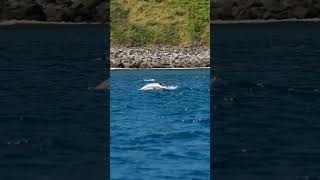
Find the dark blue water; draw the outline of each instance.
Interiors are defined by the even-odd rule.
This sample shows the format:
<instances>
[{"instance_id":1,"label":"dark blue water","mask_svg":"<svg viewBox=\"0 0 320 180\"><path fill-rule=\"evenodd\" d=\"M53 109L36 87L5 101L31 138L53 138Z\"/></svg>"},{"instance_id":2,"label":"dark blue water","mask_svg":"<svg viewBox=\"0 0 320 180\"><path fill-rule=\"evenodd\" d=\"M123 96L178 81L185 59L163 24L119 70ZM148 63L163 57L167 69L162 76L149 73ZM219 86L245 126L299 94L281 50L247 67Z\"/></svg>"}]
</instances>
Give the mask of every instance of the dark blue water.
<instances>
[{"instance_id":1,"label":"dark blue water","mask_svg":"<svg viewBox=\"0 0 320 180\"><path fill-rule=\"evenodd\" d=\"M210 169L209 147L210 139L210 103L209 70L134 70L130 71L111 71L111 120L111 180L132 180L169 179L173 180L188 179L199 179L204 180L209 179ZM144 82L149 79L154 79L156 81L168 86L178 86L176 90L160 91L139 91L138 89L147 84L153 82Z\"/></svg>"},{"instance_id":2,"label":"dark blue water","mask_svg":"<svg viewBox=\"0 0 320 180\"><path fill-rule=\"evenodd\" d=\"M307 179L320 179L319 167L320 153L320 145L319 141L320 133L320 60L320 38L319 33L320 23L274 23L276 24L220 25L213 25L212 41L213 53L211 57L213 67L212 75L220 78L213 90L212 109L213 129L212 150L213 179L223 180L254 179L264 180L273 179L288 179L292 180Z\"/></svg>"},{"instance_id":3,"label":"dark blue water","mask_svg":"<svg viewBox=\"0 0 320 180\"><path fill-rule=\"evenodd\" d=\"M102 57L106 52L106 29L101 26L81 26L77 27L51 26L39 26L23 27L1 27L0 32L0 135L0 179L15 180L51 180L66 179L70 180L91 179L106 179L108 170L107 151L108 143L107 139L108 93L89 91L88 87L94 86L105 79L108 74L105 61Z\"/></svg>"}]
</instances>

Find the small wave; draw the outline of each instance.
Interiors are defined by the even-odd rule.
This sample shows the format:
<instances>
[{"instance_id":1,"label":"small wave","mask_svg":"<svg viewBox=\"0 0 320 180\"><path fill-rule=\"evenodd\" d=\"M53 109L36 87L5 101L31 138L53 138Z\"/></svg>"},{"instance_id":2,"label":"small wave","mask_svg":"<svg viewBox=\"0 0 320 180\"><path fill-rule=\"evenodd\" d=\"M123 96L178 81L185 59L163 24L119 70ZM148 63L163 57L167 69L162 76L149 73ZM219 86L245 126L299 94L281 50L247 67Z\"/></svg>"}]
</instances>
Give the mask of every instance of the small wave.
<instances>
[{"instance_id":1,"label":"small wave","mask_svg":"<svg viewBox=\"0 0 320 180\"><path fill-rule=\"evenodd\" d=\"M311 94L309 95L313 94L316 94L320 92L320 90L316 88L313 88L309 87L311 88L290 88L286 89L289 91L287 92L298 94Z\"/></svg>"},{"instance_id":2,"label":"small wave","mask_svg":"<svg viewBox=\"0 0 320 180\"><path fill-rule=\"evenodd\" d=\"M21 139L13 141L9 141L8 140L7 145L14 145L29 144L30 143L30 139L24 138Z\"/></svg>"},{"instance_id":3,"label":"small wave","mask_svg":"<svg viewBox=\"0 0 320 180\"><path fill-rule=\"evenodd\" d=\"M104 59L102 57L99 57L91 59L91 61L102 61Z\"/></svg>"},{"instance_id":4,"label":"small wave","mask_svg":"<svg viewBox=\"0 0 320 180\"><path fill-rule=\"evenodd\" d=\"M144 82L154 82L156 80L154 79L143 79Z\"/></svg>"}]
</instances>

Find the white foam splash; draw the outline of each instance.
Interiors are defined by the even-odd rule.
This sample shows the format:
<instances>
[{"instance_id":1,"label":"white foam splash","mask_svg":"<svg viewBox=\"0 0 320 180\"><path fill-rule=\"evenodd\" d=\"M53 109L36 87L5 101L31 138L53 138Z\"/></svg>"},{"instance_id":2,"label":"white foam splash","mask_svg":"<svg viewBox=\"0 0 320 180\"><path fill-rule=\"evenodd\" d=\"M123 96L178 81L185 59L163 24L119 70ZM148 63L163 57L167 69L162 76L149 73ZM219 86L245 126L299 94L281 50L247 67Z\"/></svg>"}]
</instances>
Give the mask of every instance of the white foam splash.
<instances>
[{"instance_id":1,"label":"white foam splash","mask_svg":"<svg viewBox=\"0 0 320 180\"><path fill-rule=\"evenodd\" d=\"M178 86L167 86L167 89L170 90L174 90L178 88Z\"/></svg>"},{"instance_id":2,"label":"white foam splash","mask_svg":"<svg viewBox=\"0 0 320 180\"><path fill-rule=\"evenodd\" d=\"M143 79L144 82L154 82L156 80L154 79Z\"/></svg>"}]
</instances>

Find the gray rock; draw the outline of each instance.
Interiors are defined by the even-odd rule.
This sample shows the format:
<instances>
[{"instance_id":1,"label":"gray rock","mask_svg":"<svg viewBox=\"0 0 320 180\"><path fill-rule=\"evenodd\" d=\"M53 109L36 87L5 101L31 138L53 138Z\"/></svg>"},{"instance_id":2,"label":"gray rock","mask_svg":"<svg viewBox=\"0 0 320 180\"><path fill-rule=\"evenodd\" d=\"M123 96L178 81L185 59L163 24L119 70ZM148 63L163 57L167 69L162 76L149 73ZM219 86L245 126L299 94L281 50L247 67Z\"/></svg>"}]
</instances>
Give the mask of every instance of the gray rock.
<instances>
[{"instance_id":1,"label":"gray rock","mask_svg":"<svg viewBox=\"0 0 320 180\"><path fill-rule=\"evenodd\" d=\"M300 19L307 18L320 18L320 0L231 0L225 0L227 1L219 0L211 0L212 4L211 9L211 17L215 20L241 20L264 19L281 19L296 18Z\"/></svg>"},{"instance_id":2,"label":"gray rock","mask_svg":"<svg viewBox=\"0 0 320 180\"><path fill-rule=\"evenodd\" d=\"M192 48L169 48L165 47L155 48L144 47L128 48L122 48L112 47L110 54L111 60L110 64L111 68L174 68L181 67L179 68L194 67L208 67L210 64L209 48L190 49Z\"/></svg>"},{"instance_id":3,"label":"gray rock","mask_svg":"<svg viewBox=\"0 0 320 180\"><path fill-rule=\"evenodd\" d=\"M106 0L0 0L0 21L9 20L30 20L49 21L53 21L80 22L106 22L109 17L107 15L109 14L108 9L108 5Z\"/></svg>"},{"instance_id":4,"label":"gray rock","mask_svg":"<svg viewBox=\"0 0 320 180\"><path fill-rule=\"evenodd\" d=\"M298 18L303 19L301 18L306 18L306 17L308 13L308 9L307 7L299 6L297 7L295 7L292 12L295 17Z\"/></svg>"},{"instance_id":5,"label":"gray rock","mask_svg":"<svg viewBox=\"0 0 320 180\"><path fill-rule=\"evenodd\" d=\"M15 0L5 0L7 1L3 1L0 3L1 7L1 13L0 15L2 20L10 20L14 19L21 20L41 20L41 21L46 19L46 15L44 14L42 6L37 3L37 2L30 0L21 1Z\"/></svg>"},{"instance_id":6,"label":"gray rock","mask_svg":"<svg viewBox=\"0 0 320 180\"><path fill-rule=\"evenodd\" d=\"M261 2L267 11L272 12L279 12L284 10L287 8L278 0L261 0Z\"/></svg>"}]
</instances>

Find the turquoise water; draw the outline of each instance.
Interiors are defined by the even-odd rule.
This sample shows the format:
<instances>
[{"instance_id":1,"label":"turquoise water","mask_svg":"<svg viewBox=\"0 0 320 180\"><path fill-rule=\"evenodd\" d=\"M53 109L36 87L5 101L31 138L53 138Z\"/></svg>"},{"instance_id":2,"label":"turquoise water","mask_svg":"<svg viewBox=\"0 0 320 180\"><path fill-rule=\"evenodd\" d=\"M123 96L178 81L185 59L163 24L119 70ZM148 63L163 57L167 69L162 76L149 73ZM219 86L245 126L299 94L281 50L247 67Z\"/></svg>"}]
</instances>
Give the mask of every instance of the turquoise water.
<instances>
[{"instance_id":1,"label":"turquoise water","mask_svg":"<svg viewBox=\"0 0 320 180\"><path fill-rule=\"evenodd\" d=\"M111 71L111 107L110 111L111 127L111 179L115 180L152 179L209 179L210 169L210 160L209 155L210 147L210 103L209 70L132 70L128 71ZM142 91L137 90L146 84L155 82L159 82L167 86L178 86L176 90L156 91Z\"/></svg>"}]
</instances>

